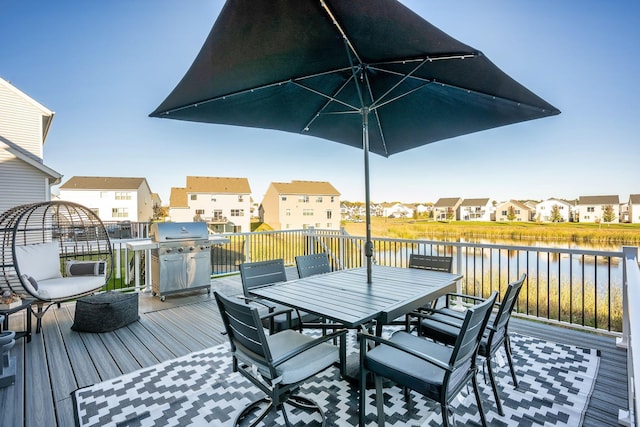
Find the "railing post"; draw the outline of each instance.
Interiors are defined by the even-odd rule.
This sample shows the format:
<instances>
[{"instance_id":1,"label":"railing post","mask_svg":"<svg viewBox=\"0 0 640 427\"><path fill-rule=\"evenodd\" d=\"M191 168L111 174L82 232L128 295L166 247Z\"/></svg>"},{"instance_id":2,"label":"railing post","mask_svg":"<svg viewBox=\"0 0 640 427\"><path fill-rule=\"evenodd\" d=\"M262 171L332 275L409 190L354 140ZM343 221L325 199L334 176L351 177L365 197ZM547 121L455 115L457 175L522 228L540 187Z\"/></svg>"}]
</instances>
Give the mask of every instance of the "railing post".
<instances>
[{"instance_id":1,"label":"railing post","mask_svg":"<svg viewBox=\"0 0 640 427\"><path fill-rule=\"evenodd\" d=\"M616 347L627 349L629 341L629 315L628 292L628 283L626 263L628 259L637 259L637 247L623 246L623 255L622 259L623 265L623 284L622 282L623 303L622 336L616 339Z\"/></svg>"},{"instance_id":2,"label":"railing post","mask_svg":"<svg viewBox=\"0 0 640 427\"><path fill-rule=\"evenodd\" d=\"M629 308L629 299L637 300L640 289L640 270L638 266L638 248L625 246L623 249L623 335L621 339L617 340L617 346L627 348L628 402L628 408L618 410L618 421L621 425L630 426L634 426L638 424L637 415L636 396L638 396L637 384L635 380L635 366L640 365L640 355L633 351L637 346L633 340L635 331L640 325L639 317L635 310L632 314Z\"/></svg>"}]
</instances>

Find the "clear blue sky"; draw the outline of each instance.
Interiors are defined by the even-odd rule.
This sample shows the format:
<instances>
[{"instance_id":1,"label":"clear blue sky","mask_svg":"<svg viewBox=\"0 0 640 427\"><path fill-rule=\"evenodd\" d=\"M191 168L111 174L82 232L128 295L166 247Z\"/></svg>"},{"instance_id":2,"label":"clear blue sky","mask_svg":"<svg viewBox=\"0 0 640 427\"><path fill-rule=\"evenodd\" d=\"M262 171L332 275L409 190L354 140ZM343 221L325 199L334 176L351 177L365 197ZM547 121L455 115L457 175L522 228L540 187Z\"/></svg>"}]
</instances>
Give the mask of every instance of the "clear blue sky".
<instances>
[{"instance_id":1,"label":"clear blue sky","mask_svg":"<svg viewBox=\"0 0 640 427\"><path fill-rule=\"evenodd\" d=\"M347 200L364 200L362 151L335 143L281 132L149 118L148 114L164 100L192 63L223 5L223 0L170 0L50 1L0 0L0 76L56 113L45 147L45 164L64 175L63 182L75 175L144 177L167 204L170 188L184 186L186 175L248 177L255 201L260 201L271 181L329 180ZM386 158L371 155L372 201L435 201L440 197L541 199L551 197L575 198L581 195L618 194L624 202L630 194L640 193L640 25L640 3L636 0L456 0L402 0L407 6L453 37L480 50L508 74L562 111L561 115L442 141Z\"/></svg>"}]
</instances>

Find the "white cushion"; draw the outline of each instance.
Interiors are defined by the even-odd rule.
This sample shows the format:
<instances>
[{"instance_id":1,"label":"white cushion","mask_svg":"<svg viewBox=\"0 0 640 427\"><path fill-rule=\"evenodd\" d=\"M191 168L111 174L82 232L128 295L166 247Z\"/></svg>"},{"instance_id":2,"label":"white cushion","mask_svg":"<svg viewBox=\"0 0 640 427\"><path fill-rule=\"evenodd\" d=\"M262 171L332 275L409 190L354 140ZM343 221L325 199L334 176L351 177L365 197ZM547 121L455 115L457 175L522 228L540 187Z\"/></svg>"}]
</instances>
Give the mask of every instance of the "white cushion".
<instances>
[{"instance_id":1,"label":"white cushion","mask_svg":"<svg viewBox=\"0 0 640 427\"><path fill-rule=\"evenodd\" d=\"M53 241L48 243L24 245L22 246L15 246L15 253L18 269L21 274L25 274L32 277L39 283L43 280L63 277L60 270L59 247L57 242Z\"/></svg>"},{"instance_id":2,"label":"white cushion","mask_svg":"<svg viewBox=\"0 0 640 427\"><path fill-rule=\"evenodd\" d=\"M84 294L101 288L105 282L104 276L74 276L72 277L58 278L38 281L38 294L41 298L53 300L66 299L73 297L80 294Z\"/></svg>"}]
</instances>

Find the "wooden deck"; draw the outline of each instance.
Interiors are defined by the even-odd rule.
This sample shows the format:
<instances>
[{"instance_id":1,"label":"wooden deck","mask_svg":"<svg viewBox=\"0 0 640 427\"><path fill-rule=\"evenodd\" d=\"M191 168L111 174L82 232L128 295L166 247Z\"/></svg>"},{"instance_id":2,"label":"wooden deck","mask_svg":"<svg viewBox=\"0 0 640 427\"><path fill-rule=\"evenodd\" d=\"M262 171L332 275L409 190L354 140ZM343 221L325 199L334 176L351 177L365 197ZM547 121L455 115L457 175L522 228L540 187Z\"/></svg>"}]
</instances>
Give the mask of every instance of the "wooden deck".
<instances>
[{"instance_id":1,"label":"wooden deck","mask_svg":"<svg viewBox=\"0 0 640 427\"><path fill-rule=\"evenodd\" d=\"M20 339L12 351L17 360L17 376L15 385L0 390L0 426L7 427L74 426L71 394L75 389L108 379L173 358L210 347L225 341L220 332L223 328L213 296L202 292L170 296L164 303L146 293L140 293L140 321L110 333L96 334L71 332L75 305L71 303L52 309L43 317L43 333L34 334L30 343ZM627 393L626 351L615 347L615 338L566 329L521 319L513 319L510 330L558 342L599 349L601 357L600 368L585 420L584 426L617 426L618 408L628 408ZM241 290L239 275L212 280L213 288L227 294L238 294ZM24 328L25 316L20 313L11 315L9 329L20 330ZM288 274L295 275L295 269L289 269Z\"/></svg>"}]
</instances>

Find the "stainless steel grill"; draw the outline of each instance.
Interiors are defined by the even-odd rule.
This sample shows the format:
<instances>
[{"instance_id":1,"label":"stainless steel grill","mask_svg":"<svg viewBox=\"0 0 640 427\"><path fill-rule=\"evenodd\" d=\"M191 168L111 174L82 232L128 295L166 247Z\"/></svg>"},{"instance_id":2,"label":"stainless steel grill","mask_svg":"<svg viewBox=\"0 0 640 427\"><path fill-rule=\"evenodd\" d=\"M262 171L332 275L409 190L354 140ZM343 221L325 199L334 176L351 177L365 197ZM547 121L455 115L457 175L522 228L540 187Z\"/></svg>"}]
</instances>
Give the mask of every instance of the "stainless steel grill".
<instances>
[{"instance_id":1,"label":"stainless steel grill","mask_svg":"<svg viewBox=\"0 0 640 427\"><path fill-rule=\"evenodd\" d=\"M150 229L150 236L153 243L157 244L157 247L151 250L151 271L152 291L154 296L159 296L163 302L166 295L206 288L210 293L211 267L210 253L211 249L206 222L167 222L165 223L152 223Z\"/></svg>"}]
</instances>

